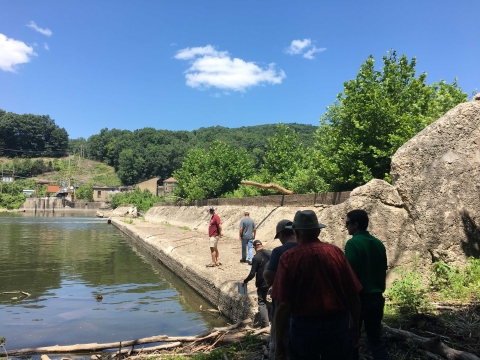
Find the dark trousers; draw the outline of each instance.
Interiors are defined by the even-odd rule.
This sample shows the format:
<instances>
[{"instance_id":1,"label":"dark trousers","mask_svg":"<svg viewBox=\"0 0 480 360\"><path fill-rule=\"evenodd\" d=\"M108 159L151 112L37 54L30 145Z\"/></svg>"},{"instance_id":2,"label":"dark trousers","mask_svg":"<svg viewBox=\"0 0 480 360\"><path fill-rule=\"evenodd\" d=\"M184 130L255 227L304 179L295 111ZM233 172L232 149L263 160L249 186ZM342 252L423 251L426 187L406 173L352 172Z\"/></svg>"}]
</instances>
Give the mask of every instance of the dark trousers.
<instances>
[{"instance_id":1,"label":"dark trousers","mask_svg":"<svg viewBox=\"0 0 480 360\"><path fill-rule=\"evenodd\" d=\"M352 355L352 342L349 327L349 313L343 313L338 315L329 317L328 319L315 317L306 316L300 317L292 316L290 323L289 343L290 357L291 360L318 360L321 354L321 360L350 360Z\"/></svg>"},{"instance_id":2,"label":"dark trousers","mask_svg":"<svg viewBox=\"0 0 480 360\"><path fill-rule=\"evenodd\" d=\"M268 287L260 287L262 288L257 288L258 308L259 315L259 324L261 328L263 328L269 326L270 322L269 321L269 312L268 308L267 299Z\"/></svg>"},{"instance_id":3,"label":"dark trousers","mask_svg":"<svg viewBox=\"0 0 480 360\"><path fill-rule=\"evenodd\" d=\"M373 293L369 294L360 294L361 307L361 311L359 328L361 332L361 328L364 323L370 350L372 353L374 360L386 360L390 359L389 355L382 338L382 327L381 323L383 316L385 300L381 293ZM358 348L354 349L353 360L359 359Z\"/></svg>"}]
</instances>

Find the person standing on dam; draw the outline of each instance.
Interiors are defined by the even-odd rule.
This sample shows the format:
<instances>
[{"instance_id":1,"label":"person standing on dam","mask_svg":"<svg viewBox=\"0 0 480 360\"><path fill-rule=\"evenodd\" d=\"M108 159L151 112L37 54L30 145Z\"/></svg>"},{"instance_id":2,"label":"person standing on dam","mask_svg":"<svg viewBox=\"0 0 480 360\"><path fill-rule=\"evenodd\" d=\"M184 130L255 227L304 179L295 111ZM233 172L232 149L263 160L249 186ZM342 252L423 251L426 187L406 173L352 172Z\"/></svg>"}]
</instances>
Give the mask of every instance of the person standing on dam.
<instances>
[{"instance_id":1,"label":"person standing on dam","mask_svg":"<svg viewBox=\"0 0 480 360\"><path fill-rule=\"evenodd\" d=\"M256 229L254 221L250 218L250 214L248 210L244 210L244 218L240 221L239 228L239 238L241 242L242 250L242 256L240 260L241 263L249 262L247 263L252 266L253 247L252 243L255 238L256 234ZM247 253L246 248L248 248L248 256Z\"/></svg>"},{"instance_id":2,"label":"person standing on dam","mask_svg":"<svg viewBox=\"0 0 480 360\"><path fill-rule=\"evenodd\" d=\"M211 217L208 230L209 238L209 244L211 253L211 257L212 261L207 267L214 267L222 265L219 261L219 257L218 244L219 237L223 236L223 232L220 217L216 213L215 207L211 206L209 210Z\"/></svg>"},{"instance_id":3,"label":"person standing on dam","mask_svg":"<svg viewBox=\"0 0 480 360\"><path fill-rule=\"evenodd\" d=\"M359 322L359 333L364 323L370 350L374 360L386 360L390 359L389 355L382 338L382 323L385 300L382 294L385 290L386 286L386 281L387 259L385 246L380 240L370 234L367 230L369 223L369 218L367 212L363 210L358 209L348 212L346 218L346 227L352 238L347 241L345 248L345 254L347 259L358 278L363 288L359 295L361 304L361 310ZM353 355L354 360L359 359L358 347L355 347Z\"/></svg>"},{"instance_id":4,"label":"person standing on dam","mask_svg":"<svg viewBox=\"0 0 480 360\"><path fill-rule=\"evenodd\" d=\"M266 265L270 259L272 251L263 249L263 245L260 240L256 240L252 242L256 253L253 259L250 274L242 282L242 287L255 277L256 281L255 283L257 290L258 311L260 316L259 323L261 328L267 327L269 324L267 297L269 286L263 276Z\"/></svg>"}]
</instances>

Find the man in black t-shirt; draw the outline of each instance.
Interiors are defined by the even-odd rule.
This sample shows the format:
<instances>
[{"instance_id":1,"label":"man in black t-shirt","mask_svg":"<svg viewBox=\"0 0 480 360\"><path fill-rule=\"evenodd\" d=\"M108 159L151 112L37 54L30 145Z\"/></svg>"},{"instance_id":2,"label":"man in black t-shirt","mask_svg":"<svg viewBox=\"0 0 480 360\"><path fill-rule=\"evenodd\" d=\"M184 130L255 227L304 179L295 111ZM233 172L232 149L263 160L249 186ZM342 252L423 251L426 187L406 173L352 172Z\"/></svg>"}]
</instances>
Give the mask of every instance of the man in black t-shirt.
<instances>
[{"instance_id":1,"label":"man in black t-shirt","mask_svg":"<svg viewBox=\"0 0 480 360\"><path fill-rule=\"evenodd\" d=\"M284 219L279 222L276 227L276 234L274 239L279 239L282 245L277 247L272 250L272 254L270 260L265 269L263 276L269 286L273 286L276 273L281 255L288 250L298 245L295 234L292 229L288 229L284 228L293 224L291 220ZM272 321L270 333L269 354L269 359L275 359L275 329L274 322ZM271 313L272 319L275 312L275 301L272 299ZM288 342L288 331L284 340L285 347L287 348Z\"/></svg>"},{"instance_id":2,"label":"man in black t-shirt","mask_svg":"<svg viewBox=\"0 0 480 360\"><path fill-rule=\"evenodd\" d=\"M251 270L248 276L242 281L242 285L246 284L256 276L256 280L255 284L257 288L258 305L258 309L260 316L260 327L267 327L269 323L268 311L266 298L269 287L263 276L265 266L270 259L271 251L263 249L263 246L260 240L255 240L253 243L253 247L256 253L252 260Z\"/></svg>"}]
</instances>

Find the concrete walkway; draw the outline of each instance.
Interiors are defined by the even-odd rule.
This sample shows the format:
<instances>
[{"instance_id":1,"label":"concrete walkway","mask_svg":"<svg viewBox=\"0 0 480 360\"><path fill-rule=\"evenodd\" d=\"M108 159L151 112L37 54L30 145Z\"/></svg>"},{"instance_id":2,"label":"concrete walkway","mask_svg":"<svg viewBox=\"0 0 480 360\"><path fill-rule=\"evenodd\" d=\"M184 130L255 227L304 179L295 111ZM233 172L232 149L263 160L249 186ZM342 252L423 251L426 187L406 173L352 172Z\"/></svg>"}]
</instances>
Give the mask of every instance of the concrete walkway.
<instances>
[{"instance_id":1,"label":"concrete walkway","mask_svg":"<svg viewBox=\"0 0 480 360\"><path fill-rule=\"evenodd\" d=\"M220 310L223 315L235 322L251 317L257 312L257 304L255 279L248 283L248 296L238 294L237 282L243 280L250 271L250 266L239 262L241 255L241 245L239 240L226 237L220 238L218 246L221 266L210 268L205 266L211 263L211 259L207 234L187 228L164 224L153 223L139 219L125 219L113 217L110 222L124 233L130 236L207 300Z\"/></svg>"}]
</instances>

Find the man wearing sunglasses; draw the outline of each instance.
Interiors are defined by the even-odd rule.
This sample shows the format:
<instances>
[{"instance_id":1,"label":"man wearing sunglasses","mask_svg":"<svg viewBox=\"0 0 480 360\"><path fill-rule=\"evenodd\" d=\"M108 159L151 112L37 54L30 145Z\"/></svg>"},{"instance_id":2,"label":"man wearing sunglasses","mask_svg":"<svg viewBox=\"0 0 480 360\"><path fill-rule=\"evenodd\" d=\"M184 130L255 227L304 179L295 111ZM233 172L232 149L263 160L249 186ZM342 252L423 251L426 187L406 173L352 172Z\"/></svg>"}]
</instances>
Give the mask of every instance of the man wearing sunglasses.
<instances>
[{"instance_id":1,"label":"man wearing sunglasses","mask_svg":"<svg viewBox=\"0 0 480 360\"><path fill-rule=\"evenodd\" d=\"M390 359L388 352L382 339L382 322L385 300L382 294L385 290L386 284L387 257L385 247L381 241L370 234L367 230L369 223L368 215L366 211L357 209L349 212L346 218L346 225L349 235L354 236L346 242L345 250L345 254L350 265L357 276L362 286L362 290L359 295L361 304L359 331L364 323L370 350L371 350L374 360L379 360ZM353 360L359 359L358 346L354 350Z\"/></svg>"}]
</instances>

